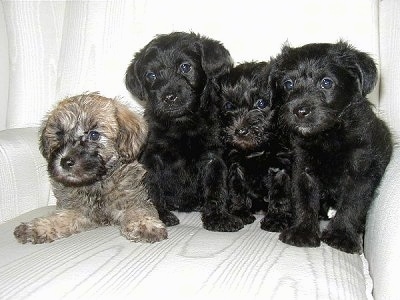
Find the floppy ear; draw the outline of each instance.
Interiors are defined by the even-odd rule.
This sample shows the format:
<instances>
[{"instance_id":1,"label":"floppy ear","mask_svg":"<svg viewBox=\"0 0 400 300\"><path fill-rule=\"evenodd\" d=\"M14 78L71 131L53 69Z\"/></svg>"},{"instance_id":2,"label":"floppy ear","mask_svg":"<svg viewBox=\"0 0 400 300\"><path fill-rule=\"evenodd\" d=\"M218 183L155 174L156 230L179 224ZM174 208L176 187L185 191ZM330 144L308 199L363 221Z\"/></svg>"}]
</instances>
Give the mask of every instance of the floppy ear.
<instances>
[{"instance_id":1,"label":"floppy ear","mask_svg":"<svg viewBox=\"0 0 400 300\"><path fill-rule=\"evenodd\" d=\"M203 69L206 74L207 78L216 78L226 73L233 67L233 62L229 52L220 42L207 38L201 37L198 43L200 49L201 59L201 64Z\"/></svg>"},{"instance_id":2,"label":"floppy ear","mask_svg":"<svg viewBox=\"0 0 400 300\"><path fill-rule=\"evenodd\" d=\"M343 52L343 54L346 58L346 63L353 67L359 78L361 86L360 88L363 96L365 96L371 92L375 86L377 79L377 69L374 60L367 54L363 52L357 50L347 43L342 41L336 44Z\"/></svg>"},{"instance_id":3,"label":"floppy ear","mask_svg":"<svg viewBox=\"0 0 400 300\"><path fill-rule=\"evenodd\" d=\"M147 94L144 87L142 83L141 77L138 70L141 62L140 55L142 54L138 53L132 61L127 69L125 77L125 83L126 87L130 93L134 96L135 96L140 100L146 100L147 96Z\"/></svg>"},{"instance_id":4,"label":"floppy ear","mask_svg":"<svg viewBox=\"0 0 400 300\"><path fill-rule=\"evenodd\" d=\"M358 68L361 75L362 88L362 92L363 96L365 96L371 92L374 88L376 84L377 80L377 69L375 63L371 57L365 53L357 51L356 56L356 63Z\"/></svg>"},{"instance_id":5,"label":"floppy ear","mask_svg":"<svg viewBox=\"0 0 400 300\"><path fill-rule=\"evenodd\" d=\"M47 125L47 118L44 120L43 120L39 130L39 149L43 157L47 160L49 159L50 155L50 146L48 140L45 136L46 129Z\"/></svg>"},{"instance_id":6,"label":"floppy ear","mask_svg":"<svg viewBox=\"0 0 400 300\"><path fill-rule=\"evenodd\" d=\"M116 117L119 127L119 131L117 141L117 150L121 158L128 161L137 159L145 140L147 135L147 124L142 116L129 110L129 108L122 104L118 103L116 106Z\"/></svg>"}]
</instances>

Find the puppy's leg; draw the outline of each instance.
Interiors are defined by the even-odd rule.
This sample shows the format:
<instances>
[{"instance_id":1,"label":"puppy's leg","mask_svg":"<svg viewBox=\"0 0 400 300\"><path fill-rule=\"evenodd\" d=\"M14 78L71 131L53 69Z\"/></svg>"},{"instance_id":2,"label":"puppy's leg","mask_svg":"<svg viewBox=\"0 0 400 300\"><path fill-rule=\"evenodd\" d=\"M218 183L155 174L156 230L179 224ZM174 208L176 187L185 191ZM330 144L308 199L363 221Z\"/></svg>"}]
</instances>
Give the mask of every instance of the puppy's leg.
<instances>
[{"instance_id":1,"label":"puppy's leg","mask_svg":"<svg viewBox=\"0 0 400 300\"><path fill-rule=\"evenodd\" d=\"M148 209L141 207L142 208L133 207L125 210L120 217L121 234L129 240L136 242L147 242L151 243L156 242L163 240L167 238L167 230L164 224L158 217L157 211L153 208Z\"/></svg>"},{"instance_id":2,"label":"puppy's leg","mask_svg":"<svg viewBox=\"0 0 400 300\"><path fill-rule=\"evenodd\" d=\"M291 227L282 231L279 238L282 242L292 245L302 247L317 247L320 245L318 217L319 207L319 185L313 177L305 171L294 173L293 197L294 217L294 225Z\"/></svg>"},{"instance_id":3,"label":"puppy's leg","mask_svg":"<svg viewBox=\"0 0 400 300\"><path fill-rule=\"evenodd\" d=\"M272 183L269 192L269 198L268 209L265 216L261 221L261 229L268 231L275 232L280 232L290 226L292 222L292 208L290 200L291 195L290 194L290 178L284 169L277 172L271 169L269 171L269 176L272 176Z\"/></svg>"},{"instance_id":4,"label":"puppy's leg","mask_svg":"<svg viewBox=\"0 0 400 300\"><path fill-rule=\"evenodd\" d=\"M200 179L204 196L204 203L202 213L202 219L204 228L208 230L228 232L237 231L244 227L244 225L241 219L227 212L227 202L228 194L226 186L227 172L225 164L221 158L213 154L210 154L202 163L203 164L200 168L201 177Z\"/></svg>"},{"instance_id":5,"label":"puppy's leg","mask_svg":"<svg viewBox=\"0 0 400 300\"><path fill-rule=\"evenodd\" d=\"M75 210L60 210L47 217L37 218L27 223L22 223L14 229L14 235L20 243L25 243L29 242L36 244L52 242L57 239L67 237L75 233L78 233L98 226L87 217L80 212Z\"/></svg>"},{"instance_id":6,"label":"puppy's leg","mask_svg":"<svg viewBox=\"0 0 400 300\"><path fill-rule=\"evenodd\" d=\"M240 165L236 163L232 163L229 168L228 177L228 185L229 197L231 202L230 211L233 215L238 216L242 220L244 224L250 224L254 222L255 218L252 214L249 207L246 202L247 194L247 188L245 184L245 174Z\"/></svg>"},{"instance_id":7,"label":"puppy's leg","mask_svg":"<svg viewBox=\"0 0 400 300\"><path fill-rule=\"evenodd\" d=\"M172 212L167 209L164 195L163 194L163 190L159 184L165 180L163 170L165 167L160 156L156 155L152 155L151 157L145 155L143 158L146 162L148 167L148 171L146 177L146 185L147 183L149 197L152 201L158 212L159 217L162 222L167 226L173 226L179 224L179 220Z\"/></svg>"},{"instance_id":8,"label":"puppy's leg","mask_svg":"<svg viewBox=\"0 0 400 300\"><path fill-rule=\"evenodd\" d=\"M373 189L371 184L366 180L363 182L356 182L348 178L341 199L341 204L337 207L337 211L335 215L328 225L327 229L323 231L321 240L332 247L348 253L361 253L362 251L360 234L364 229L364 225L368 208L373 196Z\"/></svg>"}]
</instances>

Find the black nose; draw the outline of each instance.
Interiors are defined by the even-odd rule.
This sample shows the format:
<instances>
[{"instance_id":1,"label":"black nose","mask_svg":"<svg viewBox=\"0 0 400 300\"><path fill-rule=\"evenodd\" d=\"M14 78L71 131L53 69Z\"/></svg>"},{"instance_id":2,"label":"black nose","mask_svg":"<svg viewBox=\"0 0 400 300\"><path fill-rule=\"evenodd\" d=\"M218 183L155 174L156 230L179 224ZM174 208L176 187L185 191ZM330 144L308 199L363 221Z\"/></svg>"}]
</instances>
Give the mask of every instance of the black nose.
<instances>
[{"instance_id":1,"label":"black nose","mask_svg":"<svg viewBox=\"0 0 400 300\"><path fill-rule=\"evenodd\" d=\"M60 163L63 169L69 169L75 165L75 161L71 158L69 157L65 157L61 159Z\"/></svg>"},{"instance_id":2,"label":"black nose","mask_svg":"<svg viewBox=\"0 0 400 300\"><path fill-rule=\"evenodd\" d=\"M249 132L250 131L246 128L240 128L235 130L235 134L239 136L244 136L248 134Z\"/></svg>"},{"instance_id":3,"label":"black nose","mask_svg":"<svg viewBox=\"0 0 400 300\"><path fill-rule=\"evenodd\" d=\"M167 103L172 103L176 101L177 97L177 96L173 94L169 94L164 97L164 101Z\"/></svg>"},{"instance_id":4,"label":"black nose","mask_svg":"<svg viewBox=\"0 0 400 300\"><path fill-rule=\"evenodd\" d=\"M293 110L293 114L294 114L299 118L303 118L310 114L311 113L311 109L307 107L299 107L301 108L296 108Z\"/></svg>"}]
</instances>

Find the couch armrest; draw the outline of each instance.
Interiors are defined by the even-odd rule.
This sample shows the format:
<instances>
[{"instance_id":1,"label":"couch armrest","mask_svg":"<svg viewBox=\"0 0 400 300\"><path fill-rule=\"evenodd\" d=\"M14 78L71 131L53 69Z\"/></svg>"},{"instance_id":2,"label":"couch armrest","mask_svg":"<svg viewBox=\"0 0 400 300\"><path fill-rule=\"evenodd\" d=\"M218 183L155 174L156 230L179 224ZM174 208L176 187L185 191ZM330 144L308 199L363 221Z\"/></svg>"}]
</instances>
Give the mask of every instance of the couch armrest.
<instances>
[{"instance_id":1,"label":"couch armrest","mask_svg":"<svg viewBox=\"0 0 400 300\"><path fill-rule=\"evenodd\" d=\"M376 193L376 197L369 212L366 225L366 231L364 243L364 248L366 257L369 263L370 273L374 283L374 299L397 299L400 294L400 286L398 282L400 275L400 196L400 147L395 147L392 157L380 186Z\"/></svg>"},{"instance_id":2,"label":"couch armrest","mask_svg":"<svg viewBox=\"0 0 400 300\"><path fill-rule=\"evenodd\" d=\"M22 128L20 129L9 129L0 131L0 223L4 222L16 216L33 209L55 203L50 196L50 186L47 175L46 162L39 152L38 143L38 128Z\"/></svg>"}]
</instances>

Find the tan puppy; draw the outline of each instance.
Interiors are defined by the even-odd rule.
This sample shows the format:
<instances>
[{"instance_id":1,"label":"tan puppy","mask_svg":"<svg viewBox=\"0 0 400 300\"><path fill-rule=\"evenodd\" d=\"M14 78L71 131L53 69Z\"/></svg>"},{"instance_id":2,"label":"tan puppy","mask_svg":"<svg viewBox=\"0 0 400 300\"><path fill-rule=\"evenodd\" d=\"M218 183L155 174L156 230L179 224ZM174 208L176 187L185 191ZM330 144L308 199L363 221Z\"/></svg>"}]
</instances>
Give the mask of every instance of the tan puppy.
<instances>
[{"instance_id":1,"label":"tan puppy","mask_svg":"<svg viewBox=\"0 0 400 300\"><path fill-rule=\"evenodd\" d=\"M49 216L35 219L28 223L21 223L14 231L15 237L22 243L30 242L35 244L49 242L100 226L109 225L119 225L122 235L135 242L155 242L168 238L165 226L159 219L157 211L152 204L142 181L145 171L137 158L147 132L147 127L142 118L117 101L101 96L96 93L75 96L61 101L42 124L40 140L40 149L48 164L48 170L57 204L57 211Z\"/></svg>"}]
</instances>

